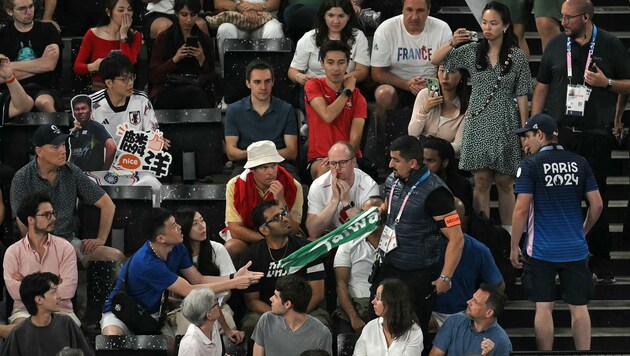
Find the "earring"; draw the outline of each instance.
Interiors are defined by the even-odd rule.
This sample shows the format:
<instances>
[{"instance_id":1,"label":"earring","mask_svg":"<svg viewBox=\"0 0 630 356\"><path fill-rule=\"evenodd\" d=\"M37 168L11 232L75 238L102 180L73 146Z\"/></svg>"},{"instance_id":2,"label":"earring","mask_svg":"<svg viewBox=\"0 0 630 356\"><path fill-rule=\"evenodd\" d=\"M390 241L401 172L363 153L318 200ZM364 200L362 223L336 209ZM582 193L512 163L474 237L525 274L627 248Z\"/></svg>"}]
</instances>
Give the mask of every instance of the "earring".
<instances>
[{"instance_id":1,"label":"earring","mask_svg":"<svg viewBox=\"0 0 630 356\"><path fill-rule=\"evenodd\" d=\"M507 31L507 29L504 29L503 31L504 35Z\"/></svg>"}]
</instances>

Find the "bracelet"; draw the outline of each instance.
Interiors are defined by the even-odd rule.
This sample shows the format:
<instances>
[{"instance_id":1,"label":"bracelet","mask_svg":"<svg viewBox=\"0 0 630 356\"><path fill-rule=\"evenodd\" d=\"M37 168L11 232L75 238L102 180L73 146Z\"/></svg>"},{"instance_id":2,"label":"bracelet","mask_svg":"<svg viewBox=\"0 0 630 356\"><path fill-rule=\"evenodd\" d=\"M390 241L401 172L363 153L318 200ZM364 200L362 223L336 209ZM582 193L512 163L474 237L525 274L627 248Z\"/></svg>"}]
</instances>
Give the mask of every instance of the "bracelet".
<instances>
[{"instance_id":1,"label":"bracelet","mask_svg":"<svg viewBox=\"0 0 630 356\"><path fill-rule=\"evenodd\" d=\"M6 79L6 84L11 84L16 81L16 77L15 74L11 74L13 75L7 80Z\"/></svg>"},{"instance_id":2,"label":"bracelet","mask_svg":"<svg viewBox=\"0 0 630 356\"><path fill-rule=\"evenodd\" d=\"M234 279L234 275L236 274L232 273L229 275L229 280L230 280Z\"/></svg>"},{"instance_id":3,"label":"bracelet","mask_svg":"<svg viewBox=\"0 0 630 356\"><path fill-rule=\"evenodd\" d=\"M453 48L455 48L456 47L454 43L453 42L452 38L449 42L449 45Z\"/></svg>"},{"instance_id":4,"label":"bracelet","mask_svg":"<svg viewBox=\"0 0 630 356\"><path fill-rule=\"evenodd\" d=\"M120 39L120 43L129 43L129 39L127 36L126 38L122 38Z\"/></svg>"}]
</instances>

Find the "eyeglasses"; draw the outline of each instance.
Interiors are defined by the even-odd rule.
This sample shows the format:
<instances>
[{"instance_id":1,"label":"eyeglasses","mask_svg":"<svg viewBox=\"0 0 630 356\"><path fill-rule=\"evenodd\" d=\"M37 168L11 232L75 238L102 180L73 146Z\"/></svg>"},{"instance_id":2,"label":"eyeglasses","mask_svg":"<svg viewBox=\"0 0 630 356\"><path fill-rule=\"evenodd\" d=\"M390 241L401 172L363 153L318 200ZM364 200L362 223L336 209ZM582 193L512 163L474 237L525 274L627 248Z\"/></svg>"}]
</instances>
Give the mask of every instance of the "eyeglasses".
<instances>
[{"instance_id":1,"label":"eyeglasses","mask_svg":"<svg viewBox=\"0 0 630 356\"><path fill-rule=\"evenodd\" d=\"M263 224L260 226L265 226L272 222L279 222L283 221L285 217L286 217L289 215L289 211L287 209L283 209L281 212L275 215L269 220L267 221Z\"/></svg>"},{"instance_id":2,"label":"eyeglasses","mask_svg":"<svg viewBox=\"0 0 630 356\"><path fill-rule=\"evenodd\" d=\"M22 6L14 9L14 10L19 12L23 14L26 14L28 11L33 12L34 10L34 4L31 4L27 6Z\"/></svg>"},{"instance_id":3,"label":"eyeglasses","mask_svg":"<svg viewBox=\"0 0 630 356\"><path fill-rule=\"evenodd\" d=\"M579 14L571 16L563 16L561 17L562 23L567 23L574 18L585 15L585 13L580 13L582 14Z\"/></svg>"},{"instance_id":4,"label":"eyeglasses","mask_svg":"<svg viewBox=\"0 0 630 356\"><path fill-rule=\"evenodd\" d=\"M333 168L345 168L348 164L350 162L355 158L351 158L349 159L337 161L328 161L328 165Z\"/></svg>"},{"instance_id":5,"label":"eyeglasses","mask_svg":"<svg viewBox=\"0 0 630 356\"><path fill-rule=\"evenodd\" d=\"M380 294L376 294L374 297L374 300L379 301L383 300L382 299L382 296Z\"/></svg>"},{"instance_id":6,"label":"eyeglasses","mask_svg":"<svg viewBox=\"0 0 630 356\"><path fill-rule=\"evenodd\" d=\"M214 299L214 303L213 304L209 310L212 311L212 309L214 309L216 307L220 307L220 301L219 303L218 299Z\"/></svg>"},{"instance_id":7,"label":"eyeglasses","mask_svg":"<svg viewBox=\"0 0 630 356\"><path fill-rule=\"evenodd\" d=\"M43 213L39 214L36 214L36 216L42 216L46 218L47 220L51 220L53 216L57 217L57 212L55 211L50 211L48 212Z\"/></svg>"},{"instance_id":8,"label":"eyeglasses","mask_svg":"<svg viewBox=\"0 0 630 356\"><path fill-rule=\"evenodd\" d=\"M114 78L121 81L125 84L128 84L136 80L137 76L136 74L131 74L124 76Z\"/></svg>"}]
</instances>

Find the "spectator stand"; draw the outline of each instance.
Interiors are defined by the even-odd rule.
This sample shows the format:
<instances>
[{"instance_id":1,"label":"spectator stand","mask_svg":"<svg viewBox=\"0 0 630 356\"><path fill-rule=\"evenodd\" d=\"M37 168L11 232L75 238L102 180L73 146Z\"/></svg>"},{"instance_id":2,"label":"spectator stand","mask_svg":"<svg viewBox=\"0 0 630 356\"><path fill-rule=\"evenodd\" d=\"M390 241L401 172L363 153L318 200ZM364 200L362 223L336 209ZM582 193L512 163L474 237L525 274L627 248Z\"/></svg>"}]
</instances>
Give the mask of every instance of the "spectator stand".
<instances>
[{"instance_id":1,"label":"spectator stand","mask_svg":"<svg viewBox=\"0 0 630 356\"><path fill-rule=\"evenodd\" d=\"M185 109L183 110L156 110L155 114L165 138L171 141L170 153L173 159L168 178L179 177L186 182L192 182L199 178L223 173L224 164L223 139L224 133L220 109Z\"/></svg>"},{"instance_id":2,"label":"spectator stand","mask_svg":"<svg viewBox=\"0 0 630 356\"><path fill-rule=\"evenodd\" d=\"M337 350L336 356L353 356L355 346L360 334L352 333L347 333L345 334L341 334L337 335Z\"/></svg>"},{"instance_id":3,"label":"spectator stand","mask_svg":"<svg viewBox=\"0 0 630 356\"><path fill-rule=\"evenodd\" d=\"M100 356L119 355L140 355L152 356L167 355L167 346L166 337L162 335L144 335L122 336L112 336L98 335L96 338L96 355Z\"/></svg>"},{"instance_id":4,"label":"spectator stand","mask_svg":"<svg viewBox=\"0 0 630 356\"><path fill-rule=\"evenodd\" d=\"M69 113L63 112L49 113L34 112L22 114L4 123L0 130L0 161L14 170L18 170L34 158L34 147L32 142L32 138L35 131L40 125L51 124L55 125L62 131L68 132L72 118Z\"/></svg>"},{"instance_id":5,"label":"spectator stand","mask_svg":"<svg viewBox=\"0 0 630 356\"><path fill-rule=\"evenodd\" d=\"M290 103L297 108L297 94L296 87L287 76L287 72L293 57L293 45L291 40L287 38L279 39L259 39L255 40L245 39L226 39L224 48L225 52L224 60L225 65L224 72L224 98L226 103L230 104L250 94L250 90L247 88L245 80L245 68L248 63L255 59L259 59L267 61L273 67L275 80L272 94Z\"/></svg>"},{"instance_id":6,"label":"spectator stand","mask_svg":"<svg viewBox=\"0 0 630 356\"><path fill-rule=\"evenodd\" d=\"M189 206L194 208L202 215L207 225L206 230L210 233L209 238L222 244L225 242L217 234L225 227L225 184L201 184L197 185L177 184L166 184L161 187L161 207L174 211L183 206Z\"/></svg>"}]
</instances>

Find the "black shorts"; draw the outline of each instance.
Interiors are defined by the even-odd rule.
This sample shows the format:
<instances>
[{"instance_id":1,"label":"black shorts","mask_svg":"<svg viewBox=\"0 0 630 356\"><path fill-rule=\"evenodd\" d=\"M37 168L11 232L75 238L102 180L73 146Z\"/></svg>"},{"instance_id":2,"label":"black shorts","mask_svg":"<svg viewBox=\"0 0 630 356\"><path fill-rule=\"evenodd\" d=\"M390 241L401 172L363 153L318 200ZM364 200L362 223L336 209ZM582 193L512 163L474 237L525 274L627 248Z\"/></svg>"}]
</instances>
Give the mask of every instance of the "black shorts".
<instances>
[{"instance_id":1,"label":"black shorts","mask_svg":"<svg viewBox=\"0 0 630 356\"><path fill-rule=\"evenodd\" d=\"M560 277L561 299L567 303L573 305L587 305L592 297L594 288L591 272L588 267L587 259L573 262L549 262L527 257L524 263L523 274L521 280L524 288L532 302L552 302L556 300L557 294L555 279L556 274Z\"/></svg>"},{"instance_id":2,"label":"black shorts","mask_svg":"<svg viewBox=\"0 0 630 356\"><path fill-rule=\"evenodd\" d=\"M405 108L406 107L413 108L416 98L417 97L410 92L399 88L395 88L397 96L398 102L397 109Z\"/></svg>"},{"instance_id":3,"label":"black shorts","mask_svg":"<svg viewBox=\"0 0 630 356\"><path fill-rule=\"evenodd\" d=\"M64 107L62 98L59 92L55 89L50 88L46 88L38 84L34 83L23 84L23 88L27 94L34 100L41 95L49 95L53 98L54 102L55 110L58 111L63 111Z\"/></svg>"}]
</instances>

